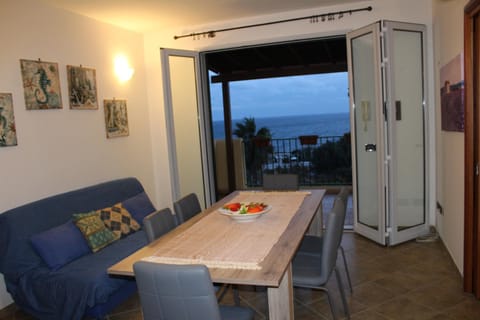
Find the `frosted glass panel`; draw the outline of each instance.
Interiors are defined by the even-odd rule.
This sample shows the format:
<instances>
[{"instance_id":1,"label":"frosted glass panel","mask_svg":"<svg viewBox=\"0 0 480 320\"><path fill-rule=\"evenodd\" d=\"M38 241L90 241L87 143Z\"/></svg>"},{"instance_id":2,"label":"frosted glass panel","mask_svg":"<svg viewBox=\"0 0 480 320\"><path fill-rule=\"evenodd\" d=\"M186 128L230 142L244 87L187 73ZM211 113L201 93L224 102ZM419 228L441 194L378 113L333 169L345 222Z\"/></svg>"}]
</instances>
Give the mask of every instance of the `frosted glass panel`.
<instances>
[{"instance_id":1,"label":"frosted glass panel","mask_svg":"<svg viewBox=\"0 0 480 320\"><path fill-rule=\"evenodd\" d=\"M378 213L377 170L377 124L376 115L377 111L375 89L375 76L373 34L368 33L351 40L353 88L354 100L355 104L354 109L356 155L357 193L357 216L358 222L368 227L378 230Z\"/></svg>"},{"instance_id":2,"label":"frosted glass panel","mask_svg":"<svg viewBox=\"0 0 480 320\"><path fill-rule=\"evenodd\" d=\"M184 196L192 192L196 193L202 204L204 196L204 186L200 140L200 133L198 115L197 90L194 58L190 57L174 56L170 56L169 59L171 82L172 110L174 125L175 144L180 196Z\"/></svg>"},{"instance_id":3,"label":"frosted glass panel","mask_svg":"<svg viewBox=\"0 0 480 320\"><path fill-rule=\"evenodd\" d=\"M394 111L392 122L395 139L393 143L396 161L395 170L395 215L397 230L402 230L425 223L425 183L424 178L425 174L424 155L424 128L423 89L422 33L413 31L393 30L393 49Z\"/></svg>"}]
</instances>

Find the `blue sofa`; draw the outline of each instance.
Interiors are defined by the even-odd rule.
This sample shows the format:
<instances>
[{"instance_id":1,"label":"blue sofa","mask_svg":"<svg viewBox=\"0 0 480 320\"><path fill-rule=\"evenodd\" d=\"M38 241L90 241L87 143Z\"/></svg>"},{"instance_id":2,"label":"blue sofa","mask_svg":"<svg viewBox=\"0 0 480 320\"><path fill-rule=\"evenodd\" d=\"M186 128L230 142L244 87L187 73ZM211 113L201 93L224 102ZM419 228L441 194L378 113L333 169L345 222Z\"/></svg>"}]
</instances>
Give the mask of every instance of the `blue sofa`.
<instances>
[{"instance_id":1,"label":"blue sofa","mask_svg":"<svg viewBox=\"0 0 480 320\"><path fill-rule=\"evenodd\" d=\"M72 214L89 212L111 206L120 202L141 225L144 217L155 210L139 181L133 177L111 181L50 197L9 210L0 215L0 271L3 275L8 292L19 307L36 318L40 319L71 320L87 318L102 318L137 291L134 279L108 276L106 269L147 244L146 234L142 229L116 241L95 253L89 252L80 256L76 253L80 247L87 245L69 245L68 235L64 233L66 227L71 225ZM32 244L32 239L39 235L54 245L63 244L60 254L63 260L51 266ZM50 255L50 259L58 259L54 250L47 248L46 253Z\"/></svg>"}]
</instances>

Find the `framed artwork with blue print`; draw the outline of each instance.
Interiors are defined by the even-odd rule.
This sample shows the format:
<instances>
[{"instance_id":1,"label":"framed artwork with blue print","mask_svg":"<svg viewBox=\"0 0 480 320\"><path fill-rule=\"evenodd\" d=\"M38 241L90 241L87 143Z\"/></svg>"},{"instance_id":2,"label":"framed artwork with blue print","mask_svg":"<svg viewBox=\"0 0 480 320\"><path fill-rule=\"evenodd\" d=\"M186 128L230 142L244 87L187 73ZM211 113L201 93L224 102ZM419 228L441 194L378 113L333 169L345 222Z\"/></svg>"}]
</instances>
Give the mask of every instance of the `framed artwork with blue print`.
<instances>
[{"instance_id":1,"label":"framed artwork with blue print","mask_svg":"<svg viewBox=\"0 0 480 320\"><path fill-rule=\"evenodd\" d=\"M13 146L17 146L17 140L15 123L14 116L13 105L12 94L8 93L0 93L0 147Z\"/></svg>"},{"instance_id":2,"label":"framed artwork with blue print","mask_svg":"<svg viewBox=\"0 0 480 320\"><path fill-rule=\"evenodd\" d=\"M62 109L62 103L59 77L58 64L51 62L46 62L39 60L25 60L20 60L26 108L28 110L55 109Z\"/></svg>"}]
</instances>

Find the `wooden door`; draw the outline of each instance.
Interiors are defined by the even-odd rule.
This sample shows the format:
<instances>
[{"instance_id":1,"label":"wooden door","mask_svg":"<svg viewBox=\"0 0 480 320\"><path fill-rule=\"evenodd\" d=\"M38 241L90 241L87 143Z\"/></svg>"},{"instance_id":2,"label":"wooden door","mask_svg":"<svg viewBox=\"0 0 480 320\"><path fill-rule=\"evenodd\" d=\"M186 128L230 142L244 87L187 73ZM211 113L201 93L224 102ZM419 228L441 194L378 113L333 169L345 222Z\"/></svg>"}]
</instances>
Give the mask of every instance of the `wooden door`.
<instances>
[{"instance_id":1,"label":"wooden door","mask_svg":"<svg viewBox=\"0 0 480 320\"><path fill-rule=\"evenodd\" d=\"M479 29L480 0L472 0L465 6L464 25L465 89L465 185L464 256L464 290L480 298L480 238L479 233L480 229L479 208L478 202L480 197L479 186L480 135L479 127L480 125L478 105L480 101L479 97L480 63L479 47L480 43Z\"/></svg>"}]
</instances>

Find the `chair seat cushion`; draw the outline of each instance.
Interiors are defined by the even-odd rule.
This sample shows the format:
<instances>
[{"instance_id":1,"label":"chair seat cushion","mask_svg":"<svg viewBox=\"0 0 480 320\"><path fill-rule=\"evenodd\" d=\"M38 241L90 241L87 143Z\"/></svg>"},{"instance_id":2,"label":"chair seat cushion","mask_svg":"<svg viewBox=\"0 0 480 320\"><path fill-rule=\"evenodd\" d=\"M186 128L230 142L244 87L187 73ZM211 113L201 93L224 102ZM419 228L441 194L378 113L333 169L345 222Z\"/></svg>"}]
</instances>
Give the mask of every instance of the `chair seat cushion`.
<instances>
[{"instance_id":1,"label":"chair seat cushion","mask_svg":"<svg viewBox=\"0 0 480 320\"><path fill-rule=\"evenodd\" d=\"M323 286L327 282L328 278L324 275L322 273L321 256L319 255L304 254L299 251L295 256L292 265L292 277L294 286L305 287L314 287Z\"/></svg>"},{"instance_id":2,"label":"chair seat cushion","mask_svg":"<svg viewBox=\"0 0 480 320\"><path fill-rule=\"evenodd\" d=\"M252 310L249 308L233 306L221 306L223 305L219 306L221 317L222 320L249 320L253 319L254 314Z\"/></svg>"}]
</instances>

